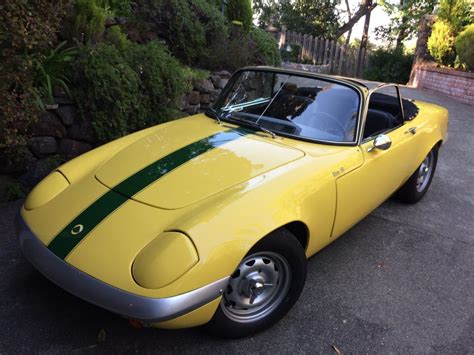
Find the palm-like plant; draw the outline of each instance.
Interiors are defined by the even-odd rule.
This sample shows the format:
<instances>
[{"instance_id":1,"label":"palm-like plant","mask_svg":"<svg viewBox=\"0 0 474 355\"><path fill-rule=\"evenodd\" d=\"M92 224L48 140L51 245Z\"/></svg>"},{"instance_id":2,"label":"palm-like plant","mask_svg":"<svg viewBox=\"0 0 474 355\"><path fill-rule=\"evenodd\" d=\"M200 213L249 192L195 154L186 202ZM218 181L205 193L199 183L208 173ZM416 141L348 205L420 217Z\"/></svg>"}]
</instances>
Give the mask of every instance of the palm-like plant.
<instances>
[{"instance_id":1,"label":"palm-like plant","mask_svg":"<svg viewBox=\"0 0 474 355\"><path fill-rule=\"evenodd\" d=\"M50 51L50 53L40 62L37 65L39 72L39 76L38 80L44 96L48 102L46 104L54 104L53 93L55 87L61 87L70 98L71 96L68 84L70 83L68 75L71 65L78 52L77 48L73 47L69 48L64 48L66 41L64 41Z\"/></svg>"}]
</instances>

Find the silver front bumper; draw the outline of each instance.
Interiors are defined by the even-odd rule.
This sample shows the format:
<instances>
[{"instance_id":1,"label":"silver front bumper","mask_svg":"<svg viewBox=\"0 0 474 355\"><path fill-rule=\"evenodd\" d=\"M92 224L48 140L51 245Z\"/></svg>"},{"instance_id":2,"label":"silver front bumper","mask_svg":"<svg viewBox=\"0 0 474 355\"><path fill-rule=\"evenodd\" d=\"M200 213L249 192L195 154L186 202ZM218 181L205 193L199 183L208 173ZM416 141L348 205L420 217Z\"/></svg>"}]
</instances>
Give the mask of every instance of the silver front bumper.
<instances>
[{"instance_id":1,"label":"silver front bumper","mask_svg":"<svg viewBox=\"0 0 474 355\"><path fill-rule=\"evenodd\" d=\"M159 322L175 318L192 311L206 304L220 296L227 285L228 276L198 289L182 294L165 298L151 298L130 293L105 283L79 270L56 256L33 234L22 218L18 215L17 222L17 228L21 248L25 256L35 268L51 281L60 287L80 298L112 312L148 323Z\"/></svg>"}]
</instances>

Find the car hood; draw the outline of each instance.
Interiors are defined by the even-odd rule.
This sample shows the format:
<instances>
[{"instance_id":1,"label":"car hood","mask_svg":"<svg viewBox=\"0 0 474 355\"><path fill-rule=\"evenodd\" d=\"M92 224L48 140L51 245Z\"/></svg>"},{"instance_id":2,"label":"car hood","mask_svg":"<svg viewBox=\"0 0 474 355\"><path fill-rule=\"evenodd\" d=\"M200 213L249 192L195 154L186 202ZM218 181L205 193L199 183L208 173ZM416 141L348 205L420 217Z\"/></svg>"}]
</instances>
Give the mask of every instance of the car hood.
<instances>
[{"instance_id":1,"label":"car hood","mask_svg":"<svg viewBox=\"0 0 474 355\"><path fill-rule=\"evenodd\" d=\"M280 143L276 140L255 134L255 132L229 125L220 125L201 118L183 119L168 124L123 149L107 160L95 173L96 179L109 188L134 200L156 207L166 209L177 209L190 205L228 188L303 157L304 152Z\"/></svg>"}]
</instances>

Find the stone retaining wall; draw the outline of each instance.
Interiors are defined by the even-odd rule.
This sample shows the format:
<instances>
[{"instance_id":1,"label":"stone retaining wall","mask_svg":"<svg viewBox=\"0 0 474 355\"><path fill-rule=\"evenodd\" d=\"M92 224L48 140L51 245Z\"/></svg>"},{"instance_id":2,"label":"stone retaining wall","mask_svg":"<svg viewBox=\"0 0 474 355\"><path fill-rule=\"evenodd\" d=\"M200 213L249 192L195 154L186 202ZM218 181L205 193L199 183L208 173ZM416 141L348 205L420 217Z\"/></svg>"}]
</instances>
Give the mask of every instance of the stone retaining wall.
<instances>
[{"instance_id":1,"label":"stone retaining wall","mask_svg":"<svg viewBox=\"0 0 474 355\"><path fill-rule=\"evenodd\" d=\"M197 80L193 81L193 90L182 98L181 109L183 113L191 115L200 112L210 106L215 100L223 88L224 88L231 76L230 72L226 71L213 72L207 80Z\"/></svg>"},{"instance_id":2,"label":"stone retaining wall","mask_svg":"<svg viewBox=\"0 0 474 355\"><path fill-rule=\"evenodd\" d=\"M75 104L70 100L64 97L56 97L55 101L58 105L58 109L45 111L32 128L32 136L28 142L27 158L22 166L0 166L0 174L15 175L21 174L20 180L26 187L31 188L58 165L90 150L98 145L90 120L81 118ZM184 116L195 114L201 112L213 103L232 75L228 71L213 72L207 80L194 80L192 84L192 91L182 97L180 108Z\"/></svg>"},{"instance_id":3,"label":"stone retaining wall","mask_svg":"<svg viewBox=\"0 0 474 355\"><path fill-rule=\"evenodd\" d=\"M413 77L410 83L417 88L424 88L433 90L447 95L459 101L472 105L474 105L474 73L466 72L448 68L438 68L433 66L419 65L415 65L412 72Z\"/></svg>"}]
</instances>

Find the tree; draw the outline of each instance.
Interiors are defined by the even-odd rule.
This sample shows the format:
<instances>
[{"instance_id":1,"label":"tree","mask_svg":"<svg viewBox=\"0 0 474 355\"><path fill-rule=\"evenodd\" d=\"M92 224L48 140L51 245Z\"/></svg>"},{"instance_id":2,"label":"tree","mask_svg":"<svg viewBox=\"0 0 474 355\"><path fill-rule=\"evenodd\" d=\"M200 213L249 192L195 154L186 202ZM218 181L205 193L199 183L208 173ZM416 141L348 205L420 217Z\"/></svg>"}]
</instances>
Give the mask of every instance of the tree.
<instances>
[{"instance_id":1,"label":"tree","mask_svg":"<svg viewBox=\"0 0 474 355\"><path fill-rule=\"evenodd\" d=\"M230 22L234 21L238 21L242 23L243 28L245 32L249 32L252 22L252 9L250 0L228 0L225 10L226 15L229 21Z\"/></svg>"},{"instance_id":2,"label":"tree","mask_svg":"<svg viewBox=\"0 0 474 355\"><path fill-rule=\"evenodd\" d=\"M419 22L422 16L426 14L432 13L437 2L437 0L397 0L396 2L387 0L381 0L379 5L383 6L385 12L389 14L390 18L390 22L386 25L377 27L375 31L378 38L386 40L390 43L395 43L395 48L401 48L404 41L412 38L417 33Z\"/></svg>"},{"instance_id":3,"label":"tree","mask_svg":"<svg viewBox=\"0 0 474 355\"><path fill-rule=\"evenodd\" d=\"M339 0L299 0L291 1L263 0L256 0L253 7L258 19L259 27L265 27L272 25L279 27L286 26L288 30L294 31L320 37L333 38L339 26L339 14L337 8Z\"/></svg>"},{"instance_id":4,"label":"tree","mask_svg":"<svg viewBox=\"0 0 474 355\"><path fill-rule=\"evenodd\" d=\"M348 31L352 29L355 24L363 17L369 14L377 5L377 3L375 3L371 0L361 0L358 10L354 14L349 20L337 29L335 33L335 38L338 38Z\"/></svg>"},{"instance_id":5,"label":"tree","mask_svg":"<svg viewBox=\"0 0 474 355\"><path fill-rule=\"evenodd\" d=\"M297 0L292 3L288 2L284 2L281 6L281 23L287 26L288 29L293 30L310 35L321 37L332 38L336 32L339 24L338 19L338 14L336 7L339 1L335 0L318 1L304 0Z\"/></svg>"},{"instance_id":6,"label":"tree","mask_svg":"<svg viewBox=\"0 0 474 355\"><path fill-rule=\"evenodd\" d=\"M352 17L352 14L351 9L349 4L349 0L345 0L346 10L348 14L348 21L350 21ZM347 47L348 44L349 45L352 32L352 27L348 32L345 43Z\"/></svg>"},{"instance_id":7,"label":"tree","mask_svg":"<svg viewBox=\"0 0 474 355\"><path fill-rule=\"evenodd\" d=\"M462 31L464 27L474 22L474 8L471 0L441 0L439 7L437 11L438 18L447 22L450 26L452 30L455 35Z\"/></svg>"},{"instance_id":8,"label":"tree","mask_svg":"<svg viewBox=\"0 0 474 355\"><path fill-rule=\"evenodd\" d=\"M361 71L363 67L362 63L365 61L365 58L368 41L368 35L370 23L370 19L371 11L370 9L365 16L365 20L364 24L363 33L361 40L361 43L359 48L357 66L356 71L356 75L361 75ZM373 5L371 0L366 2L368 3L367 4L368 8L372 7Z\"/></svg>"},{"instance_id":9,"label":"tree","mask_svg":"<svg viewBox=\"0 0 474 355\"><path fill-rule=\"evenodd\" d=\"M280 2L273 0L253 0L253 11L256 15L257 20L259 28L265 28L269 26L269 25L273 25L280 28L280 12L279 14L280 6Z\"/></svg>"}]
</instances>

